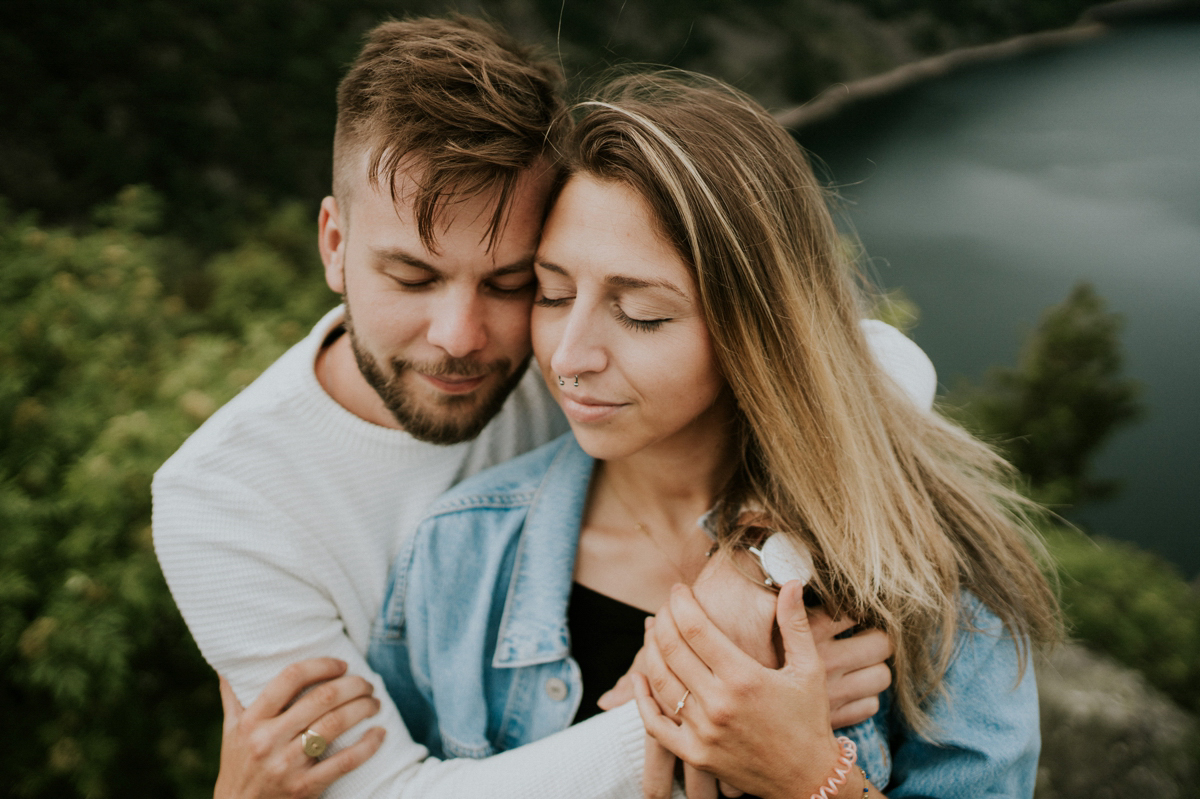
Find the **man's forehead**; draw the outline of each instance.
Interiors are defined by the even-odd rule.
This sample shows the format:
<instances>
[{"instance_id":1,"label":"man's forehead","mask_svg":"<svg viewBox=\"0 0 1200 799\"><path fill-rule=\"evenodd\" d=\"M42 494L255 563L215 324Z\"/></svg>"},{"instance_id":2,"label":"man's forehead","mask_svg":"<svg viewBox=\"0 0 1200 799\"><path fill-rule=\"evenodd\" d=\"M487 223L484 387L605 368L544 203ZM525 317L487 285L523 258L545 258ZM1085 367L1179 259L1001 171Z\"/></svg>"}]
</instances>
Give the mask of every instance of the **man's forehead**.
<instances>
[{"instance_id":1,"label":"man's forehead","mask_svg":"<svg viewBox=\"0 0 1200 799\"><path fill-rule=\"evenodd\" d=\"M441 196L434 208L432 251L441 250L451 238L458 247L473 242L486 250L532 249L536 244L544 216L545 204L556 174L554 166L545 158L519 173L506 197L501 185L488 186L476 191L466 190ZM353 182L356 204L365 201L370 213L393 216L405 228L415 231L418 224L418 198L428 166L418 158L404 159L390 179L390 186L383 180L371 181L369 171L371 153L365 151L359 155ZM497 208L502 199L506 204L497 220ZM497 227L493 235L493 219Z\"/></svg>"}]
</instances>

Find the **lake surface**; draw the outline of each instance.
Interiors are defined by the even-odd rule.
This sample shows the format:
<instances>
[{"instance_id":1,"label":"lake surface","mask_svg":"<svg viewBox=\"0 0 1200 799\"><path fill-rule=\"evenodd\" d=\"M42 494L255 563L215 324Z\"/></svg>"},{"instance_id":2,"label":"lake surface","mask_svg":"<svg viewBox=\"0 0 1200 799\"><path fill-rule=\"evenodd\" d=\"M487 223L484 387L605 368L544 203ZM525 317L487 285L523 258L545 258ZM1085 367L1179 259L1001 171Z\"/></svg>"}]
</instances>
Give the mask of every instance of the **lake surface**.
<instances>
[{"instance_id":1,"label":"lake surface","mask_svg":"<svg viewBox=\"0 0 1200 799\"><path fill-rule=\"evenodd\" d=\"M798 139L825 162L848 205L847 216L865 244L877 279L885 287L902 287L921 309L921 322L912 334L937 365L943 390L963 376L977 382L990 364L1014 365L1021 341L1047 307L1063 300L1077 281L1088 280L1124 319L1125 372L1142 383L1146 416L1113 437L1098 457L1094 474L1123 481L1118 498L1065 514L1093 532L1134 541L1165 556L1189 577L1200 573L1200 235L1200 24L1119 29L1104 38L1056 51L975 67L881 100L855 105L832 120L802 131Z\"/></svg>"}]
</instances>

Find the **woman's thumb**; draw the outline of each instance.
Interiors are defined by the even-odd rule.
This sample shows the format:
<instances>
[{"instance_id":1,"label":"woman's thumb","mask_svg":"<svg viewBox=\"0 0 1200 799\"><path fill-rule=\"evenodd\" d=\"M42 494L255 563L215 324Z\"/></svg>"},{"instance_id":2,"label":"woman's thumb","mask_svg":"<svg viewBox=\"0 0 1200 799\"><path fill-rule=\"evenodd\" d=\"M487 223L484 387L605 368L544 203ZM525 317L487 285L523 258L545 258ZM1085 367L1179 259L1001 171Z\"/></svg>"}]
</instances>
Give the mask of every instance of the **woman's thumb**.
<instances>
[{"instance_id":1,"label":"woman's thumb","mask_svg":"<svg viewBox=\"0 0 1200 799\"><path fill-rule=\"evenodd\" d=\"M813 662L817 657L815 645L809 623L807 610L803 602L803 592L804 584L798 580L793 580L786 583L781 589L777 599L776 616L780 632L785 666L797 666Z\"/></svg>"}]
</instances>

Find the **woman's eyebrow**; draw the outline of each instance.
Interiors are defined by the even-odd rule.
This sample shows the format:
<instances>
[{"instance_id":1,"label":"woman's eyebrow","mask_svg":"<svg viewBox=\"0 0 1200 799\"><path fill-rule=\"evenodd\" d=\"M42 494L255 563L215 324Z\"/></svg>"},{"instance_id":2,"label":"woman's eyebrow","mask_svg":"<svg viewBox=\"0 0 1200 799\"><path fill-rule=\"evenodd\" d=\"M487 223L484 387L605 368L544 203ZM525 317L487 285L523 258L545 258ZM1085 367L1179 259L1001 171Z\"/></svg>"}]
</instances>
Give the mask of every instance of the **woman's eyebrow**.
<instances>
[{"instance_id":1,"label":"woman's eyebrow","mask_svg":"<svg viewBox=\"0 0 1200 799\"><path fill-rule=\"evenodd\" d=\"M664 280L650 280L623 275L614 274L606 276L605 283L615 288L634 289L659 288L666 289L688 300L688 295L672 283Z\"/></svg>"}]
</instances>

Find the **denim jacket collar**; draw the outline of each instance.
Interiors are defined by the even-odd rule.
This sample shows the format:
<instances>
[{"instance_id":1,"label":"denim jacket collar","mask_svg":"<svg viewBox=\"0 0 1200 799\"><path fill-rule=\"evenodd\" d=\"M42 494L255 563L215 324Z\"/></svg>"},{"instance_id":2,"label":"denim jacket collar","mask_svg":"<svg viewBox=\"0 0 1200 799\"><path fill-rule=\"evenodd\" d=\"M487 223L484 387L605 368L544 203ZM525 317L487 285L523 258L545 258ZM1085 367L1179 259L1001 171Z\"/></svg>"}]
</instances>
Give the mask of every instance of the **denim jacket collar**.
<instances>
[{"instance_id":1,"label":"denim jacket collar","mask_svg":"<svg viewBox=\"0 0 1200 799\"><path fill-rule=\"evenodd\" d=\"M516 552L514 567L501 618L493 664L497 668L514 668L564 659L569 656L570 642L566 621L573 576L578 536L563 534L563 530L580 530L588 494L578 488L590 482L595 461L579 447L573 436L564 436L562 447L552 461L531 501Z\"/></svg>"}]
</instances>

